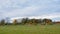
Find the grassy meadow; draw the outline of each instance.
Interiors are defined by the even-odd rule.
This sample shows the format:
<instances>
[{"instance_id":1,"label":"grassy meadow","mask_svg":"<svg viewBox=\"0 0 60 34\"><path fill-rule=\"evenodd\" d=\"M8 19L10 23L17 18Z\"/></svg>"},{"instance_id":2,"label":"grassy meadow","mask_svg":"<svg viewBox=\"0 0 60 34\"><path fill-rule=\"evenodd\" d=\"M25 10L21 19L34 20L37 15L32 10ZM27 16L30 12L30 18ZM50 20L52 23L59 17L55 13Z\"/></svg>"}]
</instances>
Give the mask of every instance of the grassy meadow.
<instances>
[{"instance_id":1,"label":"grassy meadow","mask_svg":"<svg viewBox=\"0 0 60 34\"><path fill-rule=\"evenodd\" d=\"M60 34L60 24L56 24L52 25L8 25L0 26L0 34Z\"/></svg>"}]
</instances>

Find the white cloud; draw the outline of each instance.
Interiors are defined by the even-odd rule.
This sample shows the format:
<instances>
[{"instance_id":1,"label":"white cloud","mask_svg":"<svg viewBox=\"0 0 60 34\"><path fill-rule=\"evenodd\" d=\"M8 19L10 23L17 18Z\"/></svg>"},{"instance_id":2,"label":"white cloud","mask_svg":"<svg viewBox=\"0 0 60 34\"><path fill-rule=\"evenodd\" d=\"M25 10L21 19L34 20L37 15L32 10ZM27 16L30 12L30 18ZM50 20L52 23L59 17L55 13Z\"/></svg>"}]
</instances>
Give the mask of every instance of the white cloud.
<instances>
[{"instance_id":1,"label":"white cloud","mask_svg":"<svg viewBox=\"0 0 60 34\"><path fill-rule=\"evenodd\" d=\"M35 12L36 9L38 9L38 7L33 7L29 6L31 7L27 7L23 9L16 9L8 12L8 11L1 10L2 14L2 16L8 17L13 16L27 16L25 15L30 14L34 12ZM2 11L3 11L3 12L2 13Z\"/></svg>"},{"instance_id":2,"label":"white cloud","mask_svg":"<svg viewBox=\"0 0 60 34\"><path fill-rule=\"evenodd\" d=\"M14 17L10 19L12 20L17 19L21 18L20 19L24 18L35 19L44 19L45 18L52 19L60 17L60 14L55 13L53 14L43 15L39 16L35 16L25 17L27 16L23 17Z\"/></svg>"},{"instance_id":3,"label":"white cloud","mask_svg":"<svg viewBox=\"0 0 60 34\"><path fill-rule=\"evenodd\" d=\"M47 15L36 16L33 16L29 17L30 19L34 18L39 19L39 18L43 19L46 18L51 19L60 17L60 14L49 14Z\"/></svg>"},{"instance_id":4,"label":"white cloud","mask_svg":"<svg viewBox=\"0 0 60 34\"><path fill-rule=\"evenodd\" d=\"M57 10L58 11L58 9L60 9L60 4L59 4L59 0L0 0L0 15L1 17L17 17L17 16L30 16L31 15L31 16L37 15L38 16L38 18L56 18L56 17L60 17L60 14L58 14ZM56 13L56 14L53 14L52 12ZM27 6L27 7L26 6ZM55 12L56 11L56 12ZM57 12L57 13L56 12ZM41 15L40 15L41 14Z\"/></svg>"}]
</instances>

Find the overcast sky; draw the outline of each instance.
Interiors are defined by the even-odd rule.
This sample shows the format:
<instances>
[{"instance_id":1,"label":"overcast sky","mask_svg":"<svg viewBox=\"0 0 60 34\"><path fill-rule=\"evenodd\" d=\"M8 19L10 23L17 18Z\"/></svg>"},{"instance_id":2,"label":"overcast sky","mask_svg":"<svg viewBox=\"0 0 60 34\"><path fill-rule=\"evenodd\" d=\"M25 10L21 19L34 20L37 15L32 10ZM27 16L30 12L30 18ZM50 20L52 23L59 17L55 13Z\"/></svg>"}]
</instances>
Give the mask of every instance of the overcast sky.
<instances>
[{"instance_id":1,"label":"overcast sky","mask_svg":"<svg viewBox=\"0 0 60 34\"><path fill-rule=\"evenodd\" d=\"M52 19L57 18L59 18L60 16L60 0L0 0L0 18L11 17L21 17L28 16L26 17L37 16L49 18L54 18Z\"/></svg>"}]
</instances>

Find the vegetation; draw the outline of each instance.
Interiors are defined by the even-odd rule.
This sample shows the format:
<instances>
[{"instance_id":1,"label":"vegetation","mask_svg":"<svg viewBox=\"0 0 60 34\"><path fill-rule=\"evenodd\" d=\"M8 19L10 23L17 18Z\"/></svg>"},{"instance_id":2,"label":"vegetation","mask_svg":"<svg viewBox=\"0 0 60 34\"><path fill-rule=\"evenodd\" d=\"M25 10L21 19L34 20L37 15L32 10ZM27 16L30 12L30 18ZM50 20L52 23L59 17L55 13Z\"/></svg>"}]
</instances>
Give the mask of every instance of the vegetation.
<instances>
[{"instance_id":1,"label":"vegetation","mask_svg":"<svg viewBox=\"0 0 60 34\"><path fill-rule=\"evenodd\" d=\"M56 24L54 25L35 25L37 26L33 25L10 25L0 26L0 34L60 34L60 24Z\"/></svg>"},{"instance_id":2,"label":"vegetation","mask_svg":"<svg viewBox=\"0 0 60 34\"><path fill-rule=\"evenodd\" d=\"M14 26L15 25L17 24L17 20L15 19L13 22Z\"/></svg>"},{"instance_id":3,"label":"vegetation","mask_svg":"<svg viewBox=\"0 0 60 34\"><path fill-rule=\"evenodd\" d=\"M5 25L5 20L3 18L0 23L0 25Z\"/></svg>"},{"instance_id":4,"label":"vegetation","mask_svg":"<svg viewBox=\"0 0 60 34\"><path fill-rule=\"evenodd\" d=\"M59 24L60 22L52 22L52 20L51 19L28 19L28 18L24 18L22 20L20 23L18 23L18 21L15 19L11 25L9 25L10 23L7 26L5 20L4 19L0 21L0 25L4 25L4 26L0 26L0 34L60 34L60 24ZM55 23L58 23L58 24L55 24ZM51 24L54 24L54 25L51 25ZM17 24L18 23L18 24ZM19 24L19 25L18 24Z\"/></svg>"},{"instance_id":5,"label":"vegetation","mask_svg":"<svg viewBox=\"0 0 60 34\"><path fill-rule=\"evenodd\" d=\"M37 25L37 24L41 24L41 25L52 25L52 24L58 23L58 22L52 22L52 20L51 19L28 19L28 18L23 18L22 21L18 23L18 20L14 19L12 24L14 25L20 24L21 25L22 24L22 25L25 25L26 24L28 25L30 24L30 25ZM5 20L3 19L3 20L1 20L0 25L4 25L8 23L5 23ZM9 25L10 23L8 24ZM59 22L60 23L60 22Z\"/></svg>"},{"instance_id":6,"label":"vegetation","mask_svg":"<svg viewBox=\"0 0 60 34\"><path fill-rule=\"evenodd\" d=\"M25 23L30 24L35 24L33 25L41 24L45 25L48 24L52 24L53 23L51 19L30 19L26 18L25 20L23 17L22 22L23 24L27 24Z\"/></svg>"}]
</instances>

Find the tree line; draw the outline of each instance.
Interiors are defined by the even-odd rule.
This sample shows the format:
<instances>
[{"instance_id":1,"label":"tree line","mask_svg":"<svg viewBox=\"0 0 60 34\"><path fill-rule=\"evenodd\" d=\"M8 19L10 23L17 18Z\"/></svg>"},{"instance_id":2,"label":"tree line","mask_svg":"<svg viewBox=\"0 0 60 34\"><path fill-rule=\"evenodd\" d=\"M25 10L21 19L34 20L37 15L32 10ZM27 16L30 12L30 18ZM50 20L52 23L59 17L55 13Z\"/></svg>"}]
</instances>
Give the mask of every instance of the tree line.
<instances>
[{"instance_id":1,"label":"tree line","mask_svg":"<svg viewBox=\"0 0 60 34\"><path fill-rule=\"evenodd\" d=\"M43 19L34 19L24 18L20 21L22 22L17 23L19 22L15 19L13 22L14 23L6 23L4 19L3 18L0 22L0 25L10 25L8 24L19 25L17 24L21 25L19 24L26 25L24 24L30 25L28 24L33 25L38 25L36 24L46 25L50 25L54 24L52 20L50 19L45 19L47 18Z\"/></svg>"}]
</instances>

